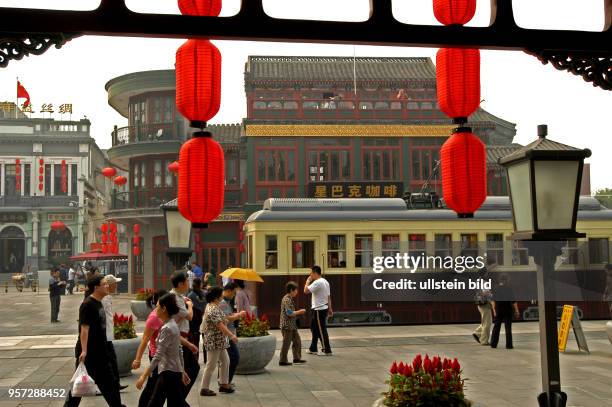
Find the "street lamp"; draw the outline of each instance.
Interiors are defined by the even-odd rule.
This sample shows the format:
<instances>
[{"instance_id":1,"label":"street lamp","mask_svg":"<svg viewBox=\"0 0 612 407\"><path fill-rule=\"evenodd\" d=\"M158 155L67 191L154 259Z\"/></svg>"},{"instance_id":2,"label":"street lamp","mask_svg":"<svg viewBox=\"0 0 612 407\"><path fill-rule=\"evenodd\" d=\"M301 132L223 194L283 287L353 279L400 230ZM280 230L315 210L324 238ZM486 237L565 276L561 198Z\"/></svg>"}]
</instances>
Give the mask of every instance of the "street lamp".
<instances>
[{"instance_id":1,"label":"street lamp","mask_svg":"<svg viewBox=\"0 0 612 407\"><path fill-rule=\"evenodd\" d=\"M191 256L193 252L191 248L192 234L192 226L191 222L183 217L178 210L177 199L173 200L160 206L164 214L165 225L168 245L167 255L176 269L182 268L186 262Z\"/></svg>"},{"instance_id":2,"label":"street lamp","mask_svg":"<svg viewBox=\"0 0 612 407\"><path fill-rule=\"evenodd\" d=\"M538 303L543 391L538 397L539 407L562 407L566 405L567 395L561 391L557 334L556 299L554 295L554 265L556 258L561 252L564 240L585 237L583 233L576 232L576 221L584 159L592 154L589 149L582 150L546 139L548 126L539 124L537 140L505 157L499 159L499 163L507 169L508 181L514 228L511 239L526 241L526 245L537 266Z\"/></svg>"}]
</instances>

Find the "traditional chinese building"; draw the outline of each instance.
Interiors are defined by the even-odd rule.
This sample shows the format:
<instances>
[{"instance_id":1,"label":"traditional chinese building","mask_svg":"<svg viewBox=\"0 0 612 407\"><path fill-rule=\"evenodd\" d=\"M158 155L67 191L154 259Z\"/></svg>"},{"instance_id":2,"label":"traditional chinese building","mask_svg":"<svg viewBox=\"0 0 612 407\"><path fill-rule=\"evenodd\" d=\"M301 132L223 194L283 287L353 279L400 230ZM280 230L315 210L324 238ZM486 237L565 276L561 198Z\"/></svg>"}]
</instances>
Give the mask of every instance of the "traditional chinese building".
<instances>
[{"instance_id":1,"label":"traditional chinese building","mask_svg":"<svg viewBox=\"0 0 612 407\"><path fill-rule=\"evenodd\" d=\"M48 268L68 260L69 256L85 251L96 239L94 223L102 221L106 205L106 183L100 172L105 165L105 155L90 135L90 121L86 119L76 120L62 120L29 118L12 103L1 103L0 108L1 115L0 122L0 273L11 273ZM66 227L60 231L51 230L51 224L55 221L62 221Z\"/></svg>"}]
</instances>

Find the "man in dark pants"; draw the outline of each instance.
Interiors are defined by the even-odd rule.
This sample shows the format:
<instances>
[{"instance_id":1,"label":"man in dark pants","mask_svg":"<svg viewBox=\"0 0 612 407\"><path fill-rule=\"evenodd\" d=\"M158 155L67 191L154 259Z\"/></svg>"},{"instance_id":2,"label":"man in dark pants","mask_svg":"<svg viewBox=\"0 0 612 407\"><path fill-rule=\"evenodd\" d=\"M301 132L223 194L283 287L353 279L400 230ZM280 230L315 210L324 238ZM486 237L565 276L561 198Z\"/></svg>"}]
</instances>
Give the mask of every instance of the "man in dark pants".
<instances>
[{"instance_id":1,"label":"man in dark pants","mask_svg":"<svg viewBox=\"0 0 612 407\"><path fill-rule=\"evenodd\" d=\"M237 321L241 318L246 315L246 310L239 313L235 312L232 303L236 293L236 283L227 283L223 288L223 299L219 305L226 317L226 325L230 332L236 335L236 327L233 321ZM229 341L229 347L227 350L230 361L229 368L229 384L233 386L232 381L238 364L240 359L240 354L237 345L233 341Z\"/></svg>"},{"instance_id":2,"label":"man in dark pants","mask_svg":"<svg viewBox=\"0 0 612 407\"><path fill-rule=\"evenodd\" d=\"M499 284L493 289L492 312L495 320L490 341L491 347L496 348L499 341L499 337L502 323L504 323L504 327L506 336L506 349L513 349L512 332L511 328L513 316L518 317L519 315L518 305L514 299L514 292L508 285L509 281L509 277L507 273L502 273L499 278Z\"/></svg>"},{"instance_id":3,"label":"man in dark pants","mask_svg":"<svg viewBox=\"0 0 612 407\"><path fill-rule=\"evenodd\" d=\"M311 327L312 337L312 341L308 353L328 356L332 356L332 353L326 326L327 317L333 315L330 292L330 286L326 279L321 276L321 267L314 265L304 287L304 293L312 295L311 303L312 315ZM318 354L318 341L320 338L323 344L322 354Z\"/></svg>"},{"instance_id":4,"label":"man in dark pants","mask_svg":"<svg viewBox=\"0 0 612 407\"><path fill-rule=\"evenodd\" d=\"M59 269L55 269L51 271L51 276L49 280L49 292L51 307L51 323L61 322L58 319L59 312L61 300L61 295L64 289L65 283L59 280Z\"/></svg>"},{"instance_id":5,"label":"man in dark pants","mask_svg":"<svg viewBox=\"0 0 612 407\"><path fill-rule=\"evenodd\" d=\"M79 311L79 336L75 349L76 365L83 361L88 373L95 382L107 403L111 407L122 407L121 399L111 361L106 342L106 320L104 308L101 301L108 293L108 285L100 275L88 280L88 290L91 294L82 302ZM80 404L81 397L73 397L70 391L63 407L74 407Z\"/></svg>"}]
</instances>

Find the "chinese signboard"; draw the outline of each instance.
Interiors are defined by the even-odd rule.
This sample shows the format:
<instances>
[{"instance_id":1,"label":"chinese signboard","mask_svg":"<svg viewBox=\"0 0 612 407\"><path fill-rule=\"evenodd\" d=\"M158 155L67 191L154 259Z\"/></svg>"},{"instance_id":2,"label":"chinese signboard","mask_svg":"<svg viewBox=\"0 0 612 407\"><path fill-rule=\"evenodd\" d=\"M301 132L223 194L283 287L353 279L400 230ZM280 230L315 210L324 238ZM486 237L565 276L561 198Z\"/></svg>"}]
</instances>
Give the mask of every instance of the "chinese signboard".
<instances>
[{"instance_id":1,"label":"chinese signboard","mask_svg":"<svg viewBox=\"0 0 612 407\"><path fill-rule=\"evenodd\" d=\"M308 189L308 196L311 198L401 198L403 194L403 182L375 182L310 182Z\"/></svg>"},{"instance_id":2,"label":"chinese signboard","mask_svg":"<svg viewBox=\"0 0 612 407\"><path fill-rule=\"evenodd\" d=\"M73 105L70 103L64 103L60 104L57 110L60 114L73 114ZM55 113L56 111L53 103L43 103L39 111L41 113ZM36 113L31 104L27 105L27 107L24 103L21 107L21 111L25 113Z\"/></svg>"},{"instance_id":3,"label":"chinese signboard","mask_svg":"<svg viewBox=\"0 0 612 407\"><path fill-rule=\"evenodd\" d=\"M245 217L243 213L221 213L215 220L216 222L223 221L244 221Z\"/></svg>"},{"instance_id":4,"label":"chinese signboard","mask_svg":"<svg viewBox=\"0 0 612 407\"><path fill-rule=\"evenodd\" d=\"M48 221L74 221L74 214L70 213L49 213L48 216Z\"/></svg>"},{"instance_id":5,"label":"chinese signboard","mask_svg":"<svg viewBox=\"0 0 612 407\"><path fill-rule=\"evenodd\" d=\"M8 212L6 213L0 213L0 223L25 223L27 220L27 213L23 212Z\"/></svg>"}]
</instances>

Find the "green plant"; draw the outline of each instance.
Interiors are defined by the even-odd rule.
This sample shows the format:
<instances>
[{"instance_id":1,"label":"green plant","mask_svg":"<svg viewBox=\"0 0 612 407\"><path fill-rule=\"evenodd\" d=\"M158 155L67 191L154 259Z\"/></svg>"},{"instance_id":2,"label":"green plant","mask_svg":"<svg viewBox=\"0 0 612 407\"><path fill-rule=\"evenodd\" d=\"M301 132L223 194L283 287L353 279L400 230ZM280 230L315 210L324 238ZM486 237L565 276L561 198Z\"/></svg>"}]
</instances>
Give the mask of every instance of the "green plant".
<instances>
[{"instance_id":1,"label":"green plant","mask_svg":"<svg viewBox=\"0 0 612 407\"><path fill-rule=\"evenodd\" d=\"M139 301L149 301L149 299L153 296L154 290L152 289L148 289L140 288L137 292L136 296L136 300Z\"/></svg>"},{"instance_id":2,"label":"green plant","mask_svg":"<svg viewBox=\"0 0 612 407\"><path fill-rule=\"evenodd\" d=\"M390 371L390 378L386 382L389 386L389 390L383 394L385 406L394 407L468 407L472 404L464 398L464 381L461 377L461 368L457 359L452 360L435 356L431 360L427 354L423 360L419 353L410 364L393 362Z\"/></svg>"},{"instance_id":3,"label":"green plant","mask_svg":"<svg viewBox=\"0 0 612 407\"><path fill-rule=\"evenodd\" d=\"M129 339L136 338L135 326L132 315L127 316L123 314L119 314L115 313L113 317L113 322L114 336L116 340L125 339Z\"/></svg>"},{"instance_id":4,"label":"green plant","mask_svg":"<svg viewBox=\"0 0 612 407\"><path fill-rule=\"evenodd\" d=\"M268 317L264 314L259 320L255 315L251 313L247 313L246 317L241 321L237 329L237 337L256 337L265 336L269 335L269 331L270 327Z\"/></svg>"}]
</instances>

